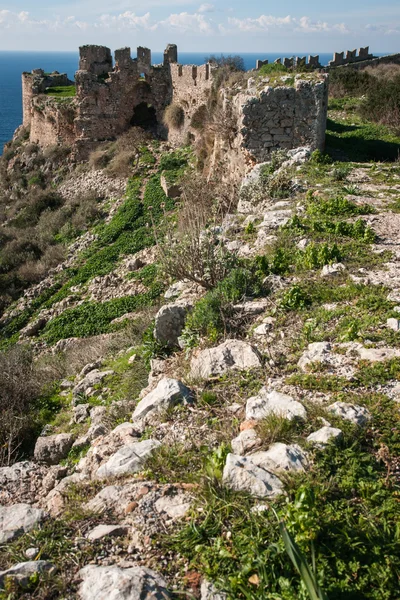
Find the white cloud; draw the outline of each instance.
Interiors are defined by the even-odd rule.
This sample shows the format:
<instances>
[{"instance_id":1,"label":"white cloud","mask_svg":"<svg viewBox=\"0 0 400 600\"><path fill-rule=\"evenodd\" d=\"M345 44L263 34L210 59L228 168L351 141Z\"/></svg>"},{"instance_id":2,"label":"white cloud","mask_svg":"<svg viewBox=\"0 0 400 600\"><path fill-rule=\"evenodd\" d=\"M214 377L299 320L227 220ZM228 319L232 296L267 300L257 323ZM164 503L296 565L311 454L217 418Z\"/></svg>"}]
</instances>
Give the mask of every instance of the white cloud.
<instances>
[{"instance_id":1,"label":"white cloud","mask_svg":"<svg viewBox=\"0 0 400 600\"><path fill-rule=\"evenodd\" d=\"M246 18L242 19L230 17L228 20L229 27L227 29L222 26L222 30L226 33L236 30L240 32L263 32L270 31L277 28L284 28L291 31L297 31L305 33L328 32L333 32L348 33L349 31L344 23L334 24L329 24L328 22L316 21L312 21L310 17L304 16L298 19L288 15L284 17L276 17L272 15L261 15L257 18Z\"/></svg>"},{"instance_id":2,"label":"white cloud","mask_svg":"<svg viewBox=\"0 0 400 600\"><path fill-rule=\"evenodd\" d=\"M158 21L153 18L151 13L139 14L131 10L125 10L115 14L101 13L93 19L84 20L71 15L53 16L41 20L36 18L26 11L15 12L8 10L0 10L0 29L11 31L17 35L21 35L27 32L48 31L55 31L59 32L75 30L93 32L103 29L115 33L122 31L160 32L165 31L185 35L191 34L208 36L212 34L216 36L223 36L240 34L244 36L254 33L258 33L282 31L291 32L299 32L303 34L328 33L346 34L350 32L344 23L330 23L326 21L315 21L306 15L296 19L290 15L282 16L264 15L254 18L244 18L228 17L225 21L216 22L210 15L214 9L214 5L210 3L202 3L195 12L186 12L173 13L163 19ZM399 30L397 23L376 30L383 35L396 35ZM367 26L372 32L374 26Z\"/></svg>"},{"instance_id":3,"label":"white cloud","mask_svg":"<svg viewBox=\"0 0 400 600\"><path fill-rule=\"evenodd\" d=\"M271 15L262 15L257 18L246 18L242 19L230 17L228 19L229 25L234 29L245 32L257 32L268 31L272 27L280 27L289 25L295 21L290 15L283 17L275 17Z\"/></svg>"},{"instance_id":4,"label":"white cloud","mask_svg":"<svg viewBox=\"0 0 400 600\"><path fill-rule=\"evenodd\" d=\"M198 10L198 13L201 13L214 12L215 8L216 7L212 4L208 3L203 3L205 4L201 4Z\"/></svg>"},{"instance_id":5,"label":"white cloud","mask_svg":"<svg viewBox=\"0 0 400 600\"><path fill-rule=\"evenodd\" d=\"M306 33L323 32L328 32L337 31L341 33L349 33L348 29L344 23L334 24L332 25L326 22L318 21L311 21L310 17L302 16L298 21L298 25L296 28L297 31L301 31Z\"/></svg>"},{"instance_id":6,"label":"white cloud","mask_svg":"<svg viewBox=\"0 0 400 600\"><path fill-rule=\"evenodd\" d=\"M146 13L145 15L139 16L129 10L117 15L102 14L95 23L95 27L103 27L113 29L136 29L134 30L143 29L151 29L155 27L151 22L151 18L150 13Z\"/></svg>"},{"instance_id":7,"label":"white cloud","mask_svg":"<svg viewBox=\"0 0 400 600\"><path fill-rule=\"evenodd\" d=\"M202 14L196 13L191 14L186 12L171 14L167 19L160 21L157 25L157 27L164 27L173 31L177 31L181 33L193 33L210 34L214 32L215 30L211 21Z\"/></svg>"},{"instance_id":8,"label":"white cloud","mask_svg":"<svg viewBox=\"0 0 400 600\"><path fill-rule=\"evenodd\" d=\"M400 25L395 24L389 25L385 24L381 25L377 25L367 24L366 29L370 32L374 33L378 33L380 35L390 36L393 35L400 35Z\"/></svg>"}]
</instances>

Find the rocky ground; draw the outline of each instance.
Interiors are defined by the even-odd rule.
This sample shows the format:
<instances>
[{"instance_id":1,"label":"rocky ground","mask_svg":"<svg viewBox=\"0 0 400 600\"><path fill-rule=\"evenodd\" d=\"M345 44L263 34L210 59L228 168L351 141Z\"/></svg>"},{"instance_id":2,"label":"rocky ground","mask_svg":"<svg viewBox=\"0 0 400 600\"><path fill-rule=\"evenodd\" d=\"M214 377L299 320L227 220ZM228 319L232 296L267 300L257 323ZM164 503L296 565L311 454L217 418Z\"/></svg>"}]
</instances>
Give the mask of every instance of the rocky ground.
<instances>
[{"instance_id":1,"label":"rocky ground","mask_svg":"<svg viewBox=\"0 0 400 600\"><path fill-rule=\"evenodd\" d=\"M141 223L131 207L143 201L157 220L157 203L163 204L156 227L163 233L163 211L177 210L160 188L160 156L145 173L138 190L121 199L121 182L109 191L120 199L105 228L87 232L70 247L68 259L36 288L32 288L2 316L3 340L12 332L14 343L31 345L39 362L63 356L67 366L53 390L54 409L32 449L14 463L0 468L0 598L79 598L83 600L195 597L210 600L233 598L308 598L290 556L279 521L308 564L315 560L316 599L325 591L332 598L396 598L400 574L398 529L400 386L400 203L400 166L395 163L335 163L305 148L290 152L272 172L258 167L243 183L237 210L226 215L214 232L216 248L224 247L236 260L223 285L212 290L190 280L170 281L159 269L160 257L149 234L149 216ZM140 228L140 236L127 244L121 233ZM109 185L97 173L93 180Z\"/></svg>"}]
</instances>

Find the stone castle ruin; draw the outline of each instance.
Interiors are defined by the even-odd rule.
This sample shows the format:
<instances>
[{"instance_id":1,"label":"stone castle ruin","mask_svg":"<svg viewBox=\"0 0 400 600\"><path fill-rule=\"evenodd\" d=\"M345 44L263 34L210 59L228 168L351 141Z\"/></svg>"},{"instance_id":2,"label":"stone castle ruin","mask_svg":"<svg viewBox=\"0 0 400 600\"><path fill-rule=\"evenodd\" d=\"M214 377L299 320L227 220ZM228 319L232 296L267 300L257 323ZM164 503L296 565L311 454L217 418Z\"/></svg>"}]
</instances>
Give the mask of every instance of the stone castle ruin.
<instances>
[{"instance_id":1,"label":"stone castle ruin","mask_svg":"<svg viewBox=\"0 0 400 600\"><path fill-rule=\"evenodd\" d=\"M163 64L152 65L150 49L138 47L136 58L131 58L131 48L116 49L113 63L110 48L88 45L80 48L79 70L75 73L75 82L69 81L66 75L57 73L47 74L40 70L22 74L23 94L23 125L30 129L30 141L43 147L59 144L70 145L76 157L81 159L102 142L113 140L133 126L142 127L175 145L196 141L203 134L193 124L206 110L211 94L215 92L219 67L211 62L200 66L179 64L177 46L170 43L165 49ZM324 143L327 103L327 75L314 73L311 78L304 78L300 75L270 83L268 78L251 78L229 91L217 90L223 110L221 120L235 120L235 140L228 150L235 153L235 162L242 172L247 164L265 161L272 150L308 145L313 149L323 149ZM182 122L178 128L168 128L164 121L165 109L172 104L178 106L182 114ZM75 83L77 93L70 97L58 97L51 95L51 89L57 86L67 86ZM216 147L222 148L225 140L216 140Z\"/></svg>"}]
</instances>

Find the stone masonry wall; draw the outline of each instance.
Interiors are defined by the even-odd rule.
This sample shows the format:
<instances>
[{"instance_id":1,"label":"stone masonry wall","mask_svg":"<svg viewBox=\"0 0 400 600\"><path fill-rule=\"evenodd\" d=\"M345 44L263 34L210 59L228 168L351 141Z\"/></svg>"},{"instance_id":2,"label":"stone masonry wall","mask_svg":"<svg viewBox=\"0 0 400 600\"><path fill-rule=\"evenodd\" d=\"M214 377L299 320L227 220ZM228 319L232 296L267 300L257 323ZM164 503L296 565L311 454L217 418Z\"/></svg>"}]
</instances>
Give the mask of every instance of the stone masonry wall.
<instances>
[{"instance_id":1,"label":"stone masonry wall","mask_svg":"<svg viewBox=\"0 0 400 600\"><path fill-rule=\"evenodd\" d=\"M168 140L175 144L182 144L187 140L188 134L191 130L191 121L193 116L201 106L206 104L209 96L212 84L212 77L213 67L209 64L199 66L187 65L171 64L170 69L172 85L172 92L173 102L183 108L185 115L184 123L181 129L177 130L171 129L168 133ZM191 135L196 135L193 131Z\"/></svg>"},{"instance_id":2,"label":"stone masonry wall","mask_svg":"<svg viewBox=\"0 0 400 600\"><path fill-rule=\"evenodd\" d=\"M273 87L267 84L261 89L255 87L255 80L250 79L248 90L237 95L234 102L239 119L241 146L256 162L264 162L273 150L284 148L288 149L305 145L310 146L313 150L318 149L323 150L325 138L328 87L326 75L318 75L314 80L299 79L291 86L281 86Z\"/></svg>"},{"instance_id":3,"label":"stone masonry wall","mask_svg":"<svg viewBox=\"0 0 400 600\"><path fill-rule=\"evenodd\" d=\"M44 147L61 144L72 146L74 144L76 136L74 124L74 120L76 115L76 107L74 99L65 101L60 105L55 98L39 96L33 99L32 108L32 113L30 127L30 141Z\"/></svg>"},{"instance_id":4,"label":"stone masonry wall","mask_svg":"<svg viewBox=\"0 0 400 600\"><path fill-rule=\"evenodd\" d=\"M40 94L44 94L47 88L59 86L66 86L73 85L74 82L69 80L65 73L54 72L50 74L46 74L42 69L36 69L29 73L22 73L22 88L23 110L23 126L30 126L32 115L32 102L34 97Z\"/></svg>"},{"instance_id":5,"label":"stone masonry wall","mask_svg":"<svg viewBox=\"0 0 400 600\"><path fill-rule=\"evenodd\" d=\"M115 139L133 125L138 125L139 114L147 114L152 132L176 145L198 140L203 135L202 128L192 128L192 119L206 112L217 67L210 64L199 66L177 64L177 46L168 44L162 65L151 65L151 50L141 47L137 48L137 58L132 59L130 47L116 50L114 67L109 49L101 46L83 46L80 50L80 67L75 76L76 98L55 99L44 94L46 87L64 76L55 73L50 79L40 70L23 75L24 87L24 123L31 126L30 140L43 146L64 143L72 146L76 157L83 159L101 142ZM327 102L327 75L314 73L303 75L297 75L293 86L283 78L279 86L268 85L264 79L253 78L226 92L215 141L215 165L219 154L231 158L232 168L229 164L226 171L244 172L252 163L265 161L274 149L294 147L304 145L322 149L324 144ZM182 128L168 130L163 121L165 108L172 103L182 106L185 116ZM230 134L224 134L225 121ZM66 78L65 85L71 84Z\"/></svg>"}]
</instances>

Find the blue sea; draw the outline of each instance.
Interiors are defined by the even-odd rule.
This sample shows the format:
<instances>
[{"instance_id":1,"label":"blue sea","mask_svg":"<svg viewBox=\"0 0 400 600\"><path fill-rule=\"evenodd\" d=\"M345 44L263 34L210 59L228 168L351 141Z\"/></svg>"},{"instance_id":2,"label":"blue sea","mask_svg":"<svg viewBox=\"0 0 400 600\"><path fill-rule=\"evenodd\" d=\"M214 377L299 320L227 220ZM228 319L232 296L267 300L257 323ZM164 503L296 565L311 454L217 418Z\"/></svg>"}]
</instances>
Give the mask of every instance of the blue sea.
<instances>
[{"instance_id":1,"label":"blue sea","mask_svg":"<svg viewBox=\"0 0 400 600\"><path fill-rule=\"evenodd\" d=\"M21 75L23 71L30 71L36 68L41 68L48 72L56 70L62 73L66 72L72 80L78 65L78 53L72 52L8 52L2 51L0 56L0 154L2 153L4 143L10 140L15 130L22 123L22 106ZM273 61L283 55L271 53L243 53L242 56L247 70L254 68L257 59ZM179 57L180 64L193 64L200 65L204 63L205 57L211 54L219 55L219 53L190 53L180 52ZM332 58L332 54L326 54L320 53L320 64L326 65ZM162 53L153 52L152 57L153 64L162 63Z\"/></svg>"}]
</instances>

